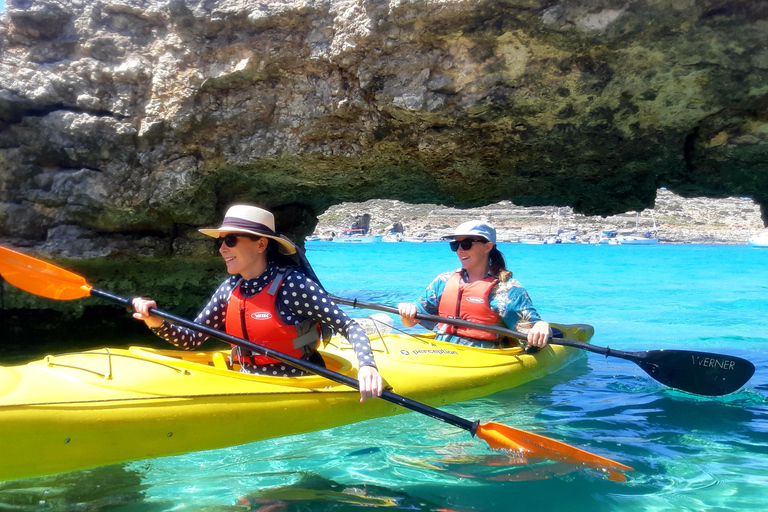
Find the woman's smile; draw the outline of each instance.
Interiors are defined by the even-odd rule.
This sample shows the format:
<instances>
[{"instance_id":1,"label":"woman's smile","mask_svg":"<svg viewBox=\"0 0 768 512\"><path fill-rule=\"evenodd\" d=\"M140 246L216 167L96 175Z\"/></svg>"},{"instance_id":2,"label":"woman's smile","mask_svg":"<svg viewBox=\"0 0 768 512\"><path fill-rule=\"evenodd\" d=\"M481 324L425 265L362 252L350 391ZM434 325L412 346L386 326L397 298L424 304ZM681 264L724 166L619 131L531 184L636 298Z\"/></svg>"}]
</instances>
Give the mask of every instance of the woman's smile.
<instances>
[{"instance_id":1,"label":"woman's smile","mask_svg":"<svg viewBox=\"0 0 768 512\"><path fill-rule=\"evenodd\" d=\"M487 270L488 254L494 245L479 239L472 237L456 237L454 241L459 242L466 240L471 240L476 241L467 249L460 245L457 248L456 252L462 268L471 274L477 273L484 276Z\"/></svg>"},{"instance_id":2,"label":"woman's smile","mask_svg":"<svg viewBox=\"0 0 768 512\"><path fill-rule=\"evenodd\" d=\"M227 272L231 274L238 274L247 279L255 277L261 274L266 267L266 254L265 252L267 244L266 239L255 240L246 236L238 237L235 247L230 247L225 243L219 248L219 252L223 259L227 268Z\"/></svg>"}]
</instances>

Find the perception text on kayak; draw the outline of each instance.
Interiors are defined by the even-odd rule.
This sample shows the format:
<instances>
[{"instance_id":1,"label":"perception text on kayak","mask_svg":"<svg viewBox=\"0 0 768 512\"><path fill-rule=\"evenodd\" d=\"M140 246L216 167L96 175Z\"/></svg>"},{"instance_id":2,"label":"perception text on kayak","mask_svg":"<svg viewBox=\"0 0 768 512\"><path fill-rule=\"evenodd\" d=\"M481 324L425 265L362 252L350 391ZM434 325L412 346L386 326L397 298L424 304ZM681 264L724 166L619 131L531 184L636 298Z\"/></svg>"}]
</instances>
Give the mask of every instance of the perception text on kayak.
<instances>
[{"instance_id":1,"label":"perception text on kayak","mask_svg":"<svg viewBox=\"0 0 768 512\"><path fill-rule=\"evenodd\" d=\"M417 350L412 350L413 355L428 354L451 355L458 355L458 352L442 349L421 349Z\"/></svg>"}]
</instances>

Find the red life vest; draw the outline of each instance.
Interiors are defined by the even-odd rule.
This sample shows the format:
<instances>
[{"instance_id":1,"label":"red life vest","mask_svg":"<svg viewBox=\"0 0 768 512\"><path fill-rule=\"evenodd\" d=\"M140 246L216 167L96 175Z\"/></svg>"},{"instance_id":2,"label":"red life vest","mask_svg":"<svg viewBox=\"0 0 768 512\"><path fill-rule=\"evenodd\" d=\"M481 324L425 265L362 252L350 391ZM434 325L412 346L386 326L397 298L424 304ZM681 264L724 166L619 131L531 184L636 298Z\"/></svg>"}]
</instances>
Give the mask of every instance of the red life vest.
<instances>
[{"instance_id":1,"label":"red life vest","mask_svg":"<svg viewBox=\"0 0 768 512\"><path fill-rule=\"evenodd\" d=\"M438 312L440 316L456 318L487 325L494 325L500 323L500 316L490 308L490 302L489 297L491 290L499 280L492 277L487 277L481 280L469 283L463 281L461 271L457 271L449 278L438 304ZM460 327L444 324L438 324L438 332L457 335L463 337L485 340L495 340L499 338L497 334L477 329Z\"/></svg>"},{"instance_id":2,"label":"red life vest","mask_svg":"<svg viewBox=\"0 0 768 512\"><path fill-rule=\"evenodd\" d=\"M297 326L285 324L279 317L275 301L277 292L285 275L278 273L271 285L252 297L244 298L240 290L240 281L236 284L228 302L226 313L225 326L226 333L238 337L243 338L251 342L299 359L304 355L301 347L319 341L319 332L317 327L311 328L304 336L297 335ZM238 357L240 363L247 362L264 365L280 362L275 359L262 355L250 354L245 350Z\"/></svg>"}]
</instances>

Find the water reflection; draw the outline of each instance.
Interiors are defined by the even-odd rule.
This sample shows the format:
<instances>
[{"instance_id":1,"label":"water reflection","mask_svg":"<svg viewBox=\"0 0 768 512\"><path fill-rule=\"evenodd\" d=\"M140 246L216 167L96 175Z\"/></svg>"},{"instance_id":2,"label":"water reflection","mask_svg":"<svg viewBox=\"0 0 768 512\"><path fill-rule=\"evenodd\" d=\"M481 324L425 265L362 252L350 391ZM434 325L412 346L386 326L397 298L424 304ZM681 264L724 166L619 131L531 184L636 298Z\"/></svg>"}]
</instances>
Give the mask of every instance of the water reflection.
<instances>
[{"instance_id":1,"label":"water reflection","mask_svg":"<svg viewBox=\"0 0 768 512\"><path fill-rule=\"evenodd\" d=\"M299 482L290 485L261 489L239 498L236 504L245 506L247 510L262 512L323 511L368 510L372 508L383 508L394 510L461 512L457 509L448 509L441 505L410 495L406 492L368 483L343 484L316 474L304 474Z\"/></svg>"},{"instance_id":2,"label":"water reflection","mask_svg":"<svg viewBox=\"0 0 768 512\"><path fill-rule=\"evenodd\" d=\"M24 511L58 510L67 511L95 511L125 509L126 507L142 504L144 497L142 481L143 473L127 469L125 465L119 464L56 475L4 482L0 482L0 508L9 510ZM170 504L154 503L151 508L141 506L143 510L166 510Z\"/></svg>"}]
</instances>

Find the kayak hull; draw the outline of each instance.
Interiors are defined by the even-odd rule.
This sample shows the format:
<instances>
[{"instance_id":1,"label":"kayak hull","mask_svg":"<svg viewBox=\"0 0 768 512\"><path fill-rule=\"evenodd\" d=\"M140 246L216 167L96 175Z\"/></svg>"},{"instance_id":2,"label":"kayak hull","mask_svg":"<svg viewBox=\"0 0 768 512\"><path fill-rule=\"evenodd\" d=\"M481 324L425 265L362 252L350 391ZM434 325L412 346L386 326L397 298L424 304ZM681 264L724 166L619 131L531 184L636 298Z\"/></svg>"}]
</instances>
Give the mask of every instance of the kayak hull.
<instances>
[{"instance_id":1,"label":"kayak hull","mask_svg":"<svg viewBox=\"0 0 768 512\"><path fill-rule=\"evenodd\" d=\"M325 429L356 422L408 411L381 399L360 403L358 391L317 376L289 378L248 375L227 368L222 352L193 352L132 347L128 349L104 349L53 356L15 367L0 367L0 437L4 444L0 467L0 481L63 472L96 466L210 449ZM371 340L381 375L395 393L434 406L480 397L527 382L559 370L582 353L569 347L551 346L531 356L518 349L482 350L407 336L388 335ZM335 337L321 352L329 369L356 377L355 354L345 339ZM566 336L588 340L592 333L588 326L565 327Z\"/></svg>"}]
</instances>

